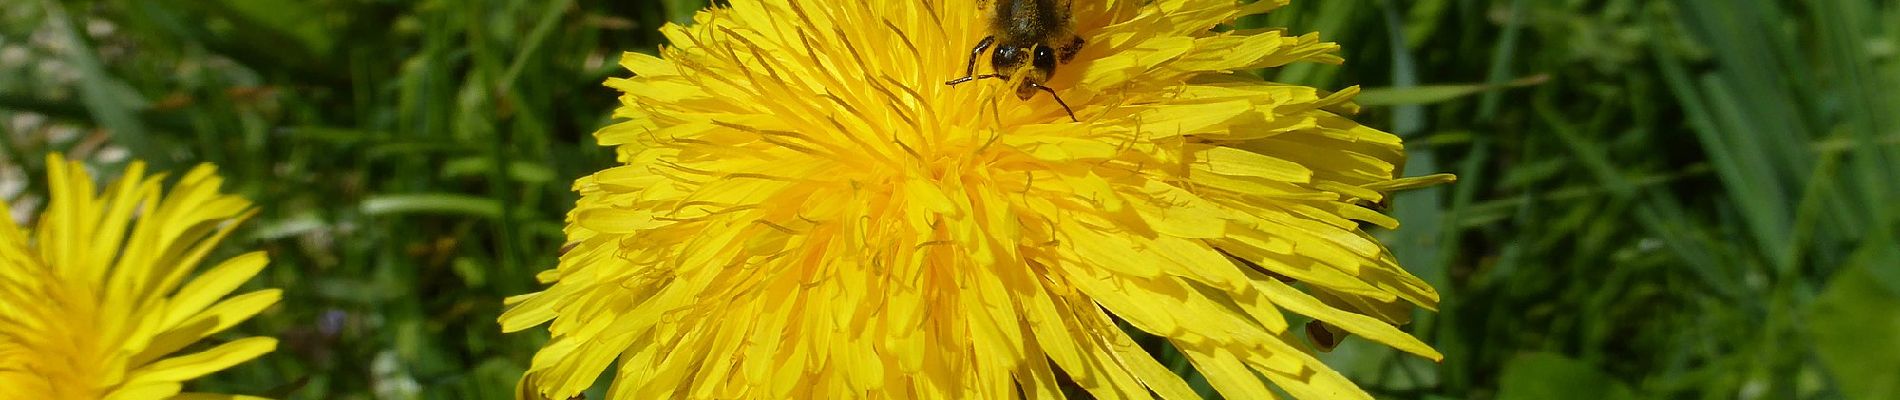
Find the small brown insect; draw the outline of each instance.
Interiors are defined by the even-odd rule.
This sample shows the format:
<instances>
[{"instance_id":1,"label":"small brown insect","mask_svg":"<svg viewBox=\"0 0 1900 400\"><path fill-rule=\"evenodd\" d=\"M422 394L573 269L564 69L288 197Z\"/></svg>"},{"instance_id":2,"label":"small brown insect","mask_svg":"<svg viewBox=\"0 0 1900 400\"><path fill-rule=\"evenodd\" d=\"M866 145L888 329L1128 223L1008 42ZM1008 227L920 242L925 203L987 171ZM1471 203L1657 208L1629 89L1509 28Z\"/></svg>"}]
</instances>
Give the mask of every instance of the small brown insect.
<instances>
[{"instance_id":1,"label":"small brown insect","mask_svg":"<svg viewBox=\"0 0 1900 400\"><path fill-rule=\"evenodd\" d=\"M1348 334L1336 327L1321 321L1314 320L1308 322L1305 326L1305 330L1319 352L1330 352L1340 344Z\"/></svg>"},{"instance_id":2,"label":"small brown insect","mask_svg":"<svg viewBox=\"0 0 1900 400\"><path fill-rule=\"evenodd\" d=\"M1085 41L1075 33L1071 17L1071 0L994 0L984 2L991 14L990 35L982 39L971 52L964 77L945 82L951 86L979 79L992 78L1008 80L1020 73L1023 79L1016 89L1018 99L1029 100L1039 91L1047 92L1068 114L1072 121L1078 121L1069 106L1050 88L1044 85L1055 72L1058 65L1068 63L1083 46ZM978 57L993 46L990 62L993 74L975 75L975 68Z\"/></svg>"}]
</instances>

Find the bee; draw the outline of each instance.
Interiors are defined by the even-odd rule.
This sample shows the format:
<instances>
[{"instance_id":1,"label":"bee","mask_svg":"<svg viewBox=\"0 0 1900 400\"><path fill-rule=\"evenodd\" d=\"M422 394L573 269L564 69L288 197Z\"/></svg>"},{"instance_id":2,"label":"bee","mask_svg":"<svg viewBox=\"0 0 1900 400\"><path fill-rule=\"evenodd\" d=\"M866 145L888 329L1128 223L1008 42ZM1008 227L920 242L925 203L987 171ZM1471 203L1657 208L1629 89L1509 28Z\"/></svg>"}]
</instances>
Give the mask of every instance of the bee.
<instances>
[{"instance_id":1,"label":"bee","mask_svg":"<svg viewBox=\"0 0 1900 400\"><path fill-rule=\"evenodd\" d=\"M989 27L990 35L985 37L972 49L967 63L965 76L945 83L950 86L985 78L1009 80L1021 73L1022 79L1015 90L1018 99L1029 100L1039 91L1048 93L1068 114L1072 121L1078 122L1069 106L1050 88L1044 85L1055 72L1058 65L1068 63L1084 45L1084 40L1075 33L1071 17L1071 0L986 0L990 15ZM975 75L976 63L981 54L993 47L989 62L994 73Z\"/></svg>"}]
</instances>

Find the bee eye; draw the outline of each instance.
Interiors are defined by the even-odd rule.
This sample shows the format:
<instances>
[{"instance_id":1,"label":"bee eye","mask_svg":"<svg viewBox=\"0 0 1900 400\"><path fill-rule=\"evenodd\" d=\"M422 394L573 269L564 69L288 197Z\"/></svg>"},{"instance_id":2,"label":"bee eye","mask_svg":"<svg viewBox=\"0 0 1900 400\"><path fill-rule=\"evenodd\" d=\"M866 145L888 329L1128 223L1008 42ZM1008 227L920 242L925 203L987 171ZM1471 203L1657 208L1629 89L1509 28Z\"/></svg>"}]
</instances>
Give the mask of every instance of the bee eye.
<instances>
[{"instance_id":1,"label":"bee eye","mask_svg":"<svg viewBox=\"0 0 1900 400\"><path fill-rule=\"evenodd\" d=\"M1018 66L1022 64L1021 53L1016 47L1008 46L998 46L995 50L992 56L992 65L1001 68Z\"/></svg>"},{"instance_id":2,"label":"bee eye","mask_svg":"<svg viewBox=\"0 0 1900 400\"><path fill-rule=\"evenodd\" d=\"M1052 71L1056 65L1056 58L1054 53L1049 47L1039 46L1034 47L1033 62L1033 66L1039 69L1047 71Z\"/></svg>"}]
</instances>

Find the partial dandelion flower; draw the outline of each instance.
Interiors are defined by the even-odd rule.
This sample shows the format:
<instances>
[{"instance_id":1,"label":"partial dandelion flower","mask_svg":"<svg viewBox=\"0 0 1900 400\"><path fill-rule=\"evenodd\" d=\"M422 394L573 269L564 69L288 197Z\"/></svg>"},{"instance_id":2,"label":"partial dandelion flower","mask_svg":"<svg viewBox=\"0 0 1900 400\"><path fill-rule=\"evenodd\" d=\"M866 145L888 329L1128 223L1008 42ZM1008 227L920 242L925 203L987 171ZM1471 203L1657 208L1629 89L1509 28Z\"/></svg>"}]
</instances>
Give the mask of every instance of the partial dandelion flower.
<instances>
[{"instance_id":1,"label":"partial dandelion flower","mask_svg":"<svg viewBox=\"0 0 1900 400\"><path fill-rule=\"evenodd\" d=\"M1347 333L1437 361L1441 355L1398 328L1416 307L1433 308L1437 292L1404 270L1361 224L1395 228L1397 221L1370 208L1394 189L1447 180L1448 176L1394 179L1404 153L1399 138L1351 121L1353 89L1333 92L1268 82L1239 71L1302 62L1337 63L1336 46L1310 34L1217 28L1239 16L1267 12L1285 1L1237 2L1233 0L1074 1L1073 22L1086 44L1046 82L1073 108L1077 123L1046 94L1019 101L1010 85L992 80L949 87L990 22L977 1L735 1L661 30L671 43L658 57L628 52L621 62L635 76L607 82L622 92L619 122L595 134L623 164L576 181L581 198L569 215L568 246L557 267L538 276L547 289L509 299L500 323L509 332L547 324L553 339L536 354L521 387L522 397L570 398L588 388L611 362L619 365L608 398L1060 398L1067 381L1100 398L1198 398L1187 383L1137 344L1120 324L1166 339L1227 399L1272 398L1268 383L1300 399L1367 398L1368 394L1315 358L1314 351Z\"/></svg>"},{"instance_id":2,"label":"partial dandelion flower","mask_svg":"<svg viewBox=\"0 0 1900 400\"><path fill-rule=\"evenodd\" d=\"M193 277L193 273L222 239L254 212L247 199L218 193L221 180L210 165L198 167L181 176L168 194L160 187L164 176L146 176L143 164L133 163L119 180L98 192L83 163L67 161L57 154L47 157L49 202L31 231L8 219L0 225L0 389L0 399L40 400L103 399L230 398L222 395L182 393L183 383L274 351L277 341L267 337L245 338L185 351L189 347L260 312L280 300L280 290L266 289L225 297L264 268L267 257L256 251L228 259ZM8 206L0 203L0 215L12 215Z\"/></svg>"}]
</instances>

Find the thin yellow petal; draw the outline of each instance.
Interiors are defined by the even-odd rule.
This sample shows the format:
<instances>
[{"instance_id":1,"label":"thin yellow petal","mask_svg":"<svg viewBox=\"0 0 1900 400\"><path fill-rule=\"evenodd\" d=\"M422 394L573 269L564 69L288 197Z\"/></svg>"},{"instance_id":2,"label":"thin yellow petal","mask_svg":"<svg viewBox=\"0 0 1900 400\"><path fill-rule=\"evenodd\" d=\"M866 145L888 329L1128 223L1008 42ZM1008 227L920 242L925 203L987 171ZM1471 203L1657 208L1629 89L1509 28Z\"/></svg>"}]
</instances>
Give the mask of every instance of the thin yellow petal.
<instances>
[{"instance_id":1,"label":"thin yellow petal","mask_svg":"<svg viewBox=\"0 0 1900 400\"><path fill-rule=\"evenodd\" d=\"M1195 367L1224 398L1237 399L1277 399L1261 380L1255 377L1254 372L1237 358L1225 351L1204 349L1197 346L1187 346L1181 349Z\"/></svg>"},{"instance_id":2,"label":"thin yellow petal","mask_svg":"<svg viewBox=\"0 0 1900 400\"><path fill-rule=\"evenodd\" d=\"M182 390L182 385L176 382L155 382L157 383L135 384L127 385L111 392L104 398L107 400L133 400L164 399L169 398Z\"/></svg>"},{"instance_id":3,"label":"thin yellow petal","mask_svg":"<svg viewBox=\"0 0 1900 400\"><path fill-rule=\"evenodd\" d=\"M168 327L175 326L187 318L197 313L231 292L261 271L268 261L263 252L251 252L227 260L207 271L183 286L173 298L161 326Z\"/></svg>"},{"instance_id":4,"label":"thin yellow petal","mask_svg":"<svg viewBox=\"0 0 1900 400\"><path fill-rule=\"evenodd\" d=\"M133 365L141 365L184 348L206 337L223 331L267 309L278 302L282 296L282 291L278 289L267 289L231 297L192 315L153 337L141 352L133 356Z\"/></svg>"},{"instance_id":5,"label":"thin yellow petal","mask_svg":"<svg viewBox=\"0 0 1900 400\"><path fill-rule=\"evenodd\" d=\"M129 384L149 382L179 382L195 378L218 371L273 351L277 345L277 339L264 337L252 337L233 341L196 353L164 359L133 372L128 379Z\"/></svg>"},{"instance_id":6,"label":"thin yellow petal","mask_svg":"<svg viewBox=\"0 0 1900 400\"><path fill-rule=\"evenodd\" d=\"M1191 161L1197 170L1229 176L1252 177L1285 182L1309 182L1313 173L1305 167L1298 164L1263 155L1229 147L1215 146L1192 146Z\"/></svg>"},{"instance_id":7,"label":"thin yellow petal","mask_svg":"<svg viewBox=\"0 0 1900 400\"><path fill-rule=\"evenodd\" d=\"M1442 360L1442 355L1434 350L1430 346L1386 323L1357 313L1348 312L1328 306L1311 296L1274 279L1254 279L1256 287L1261 289L1269 299L1290 311L1317 319L1355 334L1391 347L1437 361Z\"/></svg>"}]
</instances>

